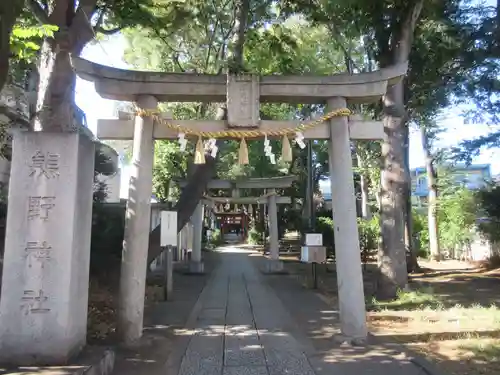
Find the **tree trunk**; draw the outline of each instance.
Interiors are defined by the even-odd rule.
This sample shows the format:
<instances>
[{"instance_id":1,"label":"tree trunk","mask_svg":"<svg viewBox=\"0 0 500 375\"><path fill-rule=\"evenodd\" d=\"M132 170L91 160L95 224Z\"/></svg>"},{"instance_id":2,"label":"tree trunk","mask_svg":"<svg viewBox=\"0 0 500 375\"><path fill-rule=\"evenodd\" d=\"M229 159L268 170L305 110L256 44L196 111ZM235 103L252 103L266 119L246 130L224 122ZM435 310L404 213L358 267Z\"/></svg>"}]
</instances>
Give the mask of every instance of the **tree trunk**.
<instances>
[{"instance_id":1,"label":"tree trunk","mask_svg":"<svg viewBox=\"0 0 500 375\"><path fill-rule=\"evenodd\" d=\"M369 203L369 192L368 179L365 174L361 174L360 178L361 196L361 202L362 208L361 206L362 215L363 219L367 220L371 220L372 216L371 209Z\"/></svg>"},{"instance_id":2,"label":"tree trunk","mask_svg":"<svg viewBox=\"0 0 500 375\"><path fill-rule=\"evenodd\" d=\"M428 224L430 255L432 260L441 260L439 241L438 220L437 215L437 178L435 169L433 163L433 158L431 152L428 136L425 128L423 124L420 128L423 150L424 150L425 164L427 177L428 195Z\"/></svg>"},{"instance_id":3,"label":"tree trunk","mask_svg":"<svg viewBox=\"0 0 500 375\"><path fill-rule=\"evenodd\" d=\"M210 153L205 153L205 164L193 165L193 169L188 174L188 178L187 185L183 188L178 201L173 210L177 212L177 227L178 233L188 223L195 209L206 190L208 184L216 174L216 159L211 156ZM160 243L161 226L159 224L150 234L149 241L148 258L147 263L148 265L161 254L162 250ZM221 111L217 119L220 120L226 119L227 111Z\"/></svg>"},{"instance_id":4,"label":"tree trunk","mask_svg":"<svg viewBox=\"0 0 500 375\"><path fill-rule=\"evenodd\" d=\"M39 21L56 25L58 29L53 38L45 38L41 49L38 67L38 84L36 104L36 109L32 121L33 131L52 131L56 132L75 131L79 124L74 118L74 97L76 81L76 76L71 63L71 55L78 56L88 42L92 40L94 36L93 27L89 24L96 7L96 0L81 0L76 11L70 8L69 2L57 0L50 9L51 13L46 15L44 10L35 3L31 5L37 9L31 9L37 18L43 17L47 19Z\"/></svg>"},{"instance_id":5,"label":"tree trunk","mask_svg":"<svg viewBox=\"0 0 500 375\"><path fill-rule=\"evenodd\" d=\"M5 0L0 2L0 91L2 90L8 78L9 70L9 59L11 54L10 47L10 38L13 27L22 10L25 1L19 0L9 1Z\"/></svg>"},{"instance_id":6,"label":"tree trunk","mask_svg":"<svg viewBox=\"0 0 500 375\"><path fill-rule=\"evenodd\" d=\"M55 132L74 131L78 124L75 123L73 115L74 95L76 80L76 76L71 65L70 54L70 50L60 47L61 43L55 40L46 39L44 42L41 50L38 68L39 79L36 106L36 110L33 120L33 129L36 131L51 131Z\"/></svg>"},{"instance_id":7,"label":"tree trunk","mask_svg":"<svg viewBox=\"0 0 500 375\"><path fill-rule=\"evenodd\" d=\"M393 298L397 295L397 291L406 287L408 280L406 261L406 252L404 240L404 214L405 204L404 193L405 185L403 132L404 121L403 96L403 81L388 88L384 100L384 126L386 134L386 139L382 147L382 156L384 160L382 172L381 203L381 245L378 256L380 275L378 282L377 294L379 299L388 299Z\"/></svg>"},{"instance_id":8,"label":"tree trunk","mask_svg":"<svg viewBox=\"0 0 500 375\"><path fill-rule=\"evenodd\" d=\"M228 73L237 74L245 70L244 68L243 59L245 36L248 21L250 5L250 0L237 0L235 3L235 16L234 31L232 45L229 51L230 53L228 64Z\"/></svg>"},{"instance_id":9,"label":"tree trunk","mask_svg":"<svg viewBox=\"0 0 500 375\"><path fill-rule=\"evenodd\" d=\"M364 171L365 165L361 152L357 149L356 155L357 161L357 165L360 170L360 179L361 201L361 208L362 218L369 221L372 217L372 215L369 203L369 179Z\"/></svg>"},{"instance_id":10,"label":"tree trunk","mask_svg":"<svg viewBox=\"0 0 500 375\"><path fill-rule=\"evenodd\" d=\"M410 273L420 270L415 249L413 237L413 223L411 193L411 189L412 185L411 180L411 176L409 160L410 156L409 149L409 126L407 121L404 126L404 138L405 178L406 181L404 197L405 201L405 247L407 258L407 272Z\"/></svg>"},{"instance_id":11,"label":"tree trunk","mask_svg":"<svg viewBox=\"0 0 500 375\"><path fill-rule=\"evenodd\" d=\"M383 299L395 298L399 289L403 289L407 286L408 278L406 263L406 253L404 235L405 186L407 182L405 178L404 137L406 115L404 105L404 81L402 80L393 86L389 87L383 98L383 119L386 136L382 146L382 155L383 161L381 199L381 244L378 255L379 275L377 294L378 298ZM396 24L399 29L392 30L392 39L386 42L390 44L389 55L378 57L382 61L393 64L402 63L408 60L411 50L414 31L423 6L423 0L418 0L408 8L407 13L400 17L401 21Z\"/></svg>"}]
</instances>

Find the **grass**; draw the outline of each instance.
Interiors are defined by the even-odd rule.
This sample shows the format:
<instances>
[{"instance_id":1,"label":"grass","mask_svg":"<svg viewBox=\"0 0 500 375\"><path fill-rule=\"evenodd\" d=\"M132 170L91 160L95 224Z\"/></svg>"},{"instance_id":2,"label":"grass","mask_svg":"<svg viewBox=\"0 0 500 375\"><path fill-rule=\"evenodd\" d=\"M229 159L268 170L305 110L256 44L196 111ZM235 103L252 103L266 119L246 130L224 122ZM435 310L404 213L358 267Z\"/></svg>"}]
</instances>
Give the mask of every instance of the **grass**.
<instances>
[{"instance_id":1,"label":"grass","mask_svg":"<svg viewBox=\"0 0 500 375\"><path fill-rule=\"evenodd\" d=\"M496 362L500 361L500 341L492 339L493 340L482 340L484 341L471 340L471 342L465 343L460 346L461 350L472 352L476 358L477 361L481 361L485 364L490 363L494 361Z\"/></svg>"},{"instance_id":2,"label":"grass","mask_svg":"<svg viewBox=\"0 0 500 375\"><path fill-rule=\"evenodd\" d=\"M431 286L420 289L400 292L395 300L387 302L381 302L373 299L371 303L372 311L368 316L370 328L375 334L386 337L419 352L439 364L450 374L461 375L470 375L500 373L500 310L496 305L484 306L478 303L473 303L468 306L455 305L450 307L446 306L446 296L436 294Z\"/></svg>"},{"instance_id":3,"label":"grass","mask_svg":"<svg viewBox=\"0 0 500 375\"><path fill-rule=\"evenodd\" d=\"M480 270L456 261L435 263L420 262L426 269L425 273L412 276L411 289L398 292L397 298L391 301L379 301L371 297L375 292L376 264L369 264L364 273L364 284L368 310L367 317L370 331L388 343L396 342L414 351L418 352L436 364L446 375L473 375L500 374L500 270L492 271ZM337 284L334 270L326 273L323 269L320 273L319 290L333 306L337 304ZM283 258L285 265L292 275L305 285L310 277L310 267L292 259Z\"/></svg>"},{"instance_id":4,"label":"grass","mask_svg":"<svg viewBox=\"0 0 500 375\"><path fill-rule=\"evenodd\" d=\"M435 295L431 287L427 287L419 290L403 291L399 291L396 299L391 301L378 301L374 296L368 304L369 309L378 310L419 310L429 308L438 309L443 306L442 300Z\"/></svg>"}]
</instances>

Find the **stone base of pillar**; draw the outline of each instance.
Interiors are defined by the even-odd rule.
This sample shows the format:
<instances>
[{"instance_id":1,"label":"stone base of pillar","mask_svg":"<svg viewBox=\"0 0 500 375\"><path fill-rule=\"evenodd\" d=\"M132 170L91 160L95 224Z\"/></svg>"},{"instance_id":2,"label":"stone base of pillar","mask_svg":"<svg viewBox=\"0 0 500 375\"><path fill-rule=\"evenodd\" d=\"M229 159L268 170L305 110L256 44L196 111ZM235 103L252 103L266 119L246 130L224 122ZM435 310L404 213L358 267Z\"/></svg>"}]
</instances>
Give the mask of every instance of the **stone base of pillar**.
<instances>
[{"instance_id":1,"label":"stone base of pillar","mask_svg":"<svg viewBox=\"0 0 500 375\"><path fill-rule=\"evenodd\" d=\"M265 272L268 273L285 273L283 262L279 260L273 259L267 259L265 268Z\"/></svg>"},{"instance_id":2,"label":"stone base of pillar","mask_svg":"<svg viewBox=\"0 0 500 375\"><path fill-rule=\"evenodd\" d=\"M64 133L24 132L15 135L13 141L13 155L8 204L7 224L0 310L0 363L16 365L65 365L68 360L82 349L86 342L89 270L92 215L92 190L94 174L94 144L89 138L75 133Z\"/></svg>"},{"instance_id":3,"label":"stone base of pillar","mask_svg":"<svg viewBox=\"0 0 500 375\"><path fill-rule=\"evenodd\" d=\"M204 263L202 262L191 261L189 265L189 273L194 274L203 274L204 272Z\"/></svg>"},{"instance_id":4,"label":"stone base of pillar","mask_svg":"<svg viewBox=\"0 0 500 375\"><path fill-rule=\"evenodd\" d=\"M334 341L339 344L339 345L348 347L349 346L355 346L360 347L364 346L368 344L368 337L350 337L340 334L334 336Z\"/></svg>"}]
</instances>

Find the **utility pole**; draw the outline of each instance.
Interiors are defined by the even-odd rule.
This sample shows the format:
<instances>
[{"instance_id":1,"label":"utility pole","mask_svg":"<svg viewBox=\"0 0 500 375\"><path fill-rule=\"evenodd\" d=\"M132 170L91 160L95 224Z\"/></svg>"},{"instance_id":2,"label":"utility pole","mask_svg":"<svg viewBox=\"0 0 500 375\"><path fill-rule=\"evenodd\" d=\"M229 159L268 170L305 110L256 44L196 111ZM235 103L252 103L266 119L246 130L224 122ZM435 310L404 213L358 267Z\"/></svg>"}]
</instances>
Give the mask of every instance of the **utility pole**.
<instances>
[{"instance_id":1,"label":"utility pole","mask_svg":"<svg viewBox=\"0 0 500 375\"><path fill-rule=\"evenodd\" d=\"M307 199L309 218L309 232L314 234L315 230L315 215L314 194L314 190L313 165L313 139L308 140L307 155ZM314 289L317 289L317 263L313 262L311 265L312 270L313 286Z\"/></svg>"},{"instance_id":2,"label":"utility pole","mask_svg":"<svg viewBox=\"0 0 500 375\"><path fill-rule=\"evenodd\" d=\"M313 144L313 140L310 139L308 142L307 167L307 196L309 216L309 227L314 233L315 227L315 215L314 194L314 188L313 181L314 183L313 168L313 150L312 152Z\"/></svg>"}]
</instances>

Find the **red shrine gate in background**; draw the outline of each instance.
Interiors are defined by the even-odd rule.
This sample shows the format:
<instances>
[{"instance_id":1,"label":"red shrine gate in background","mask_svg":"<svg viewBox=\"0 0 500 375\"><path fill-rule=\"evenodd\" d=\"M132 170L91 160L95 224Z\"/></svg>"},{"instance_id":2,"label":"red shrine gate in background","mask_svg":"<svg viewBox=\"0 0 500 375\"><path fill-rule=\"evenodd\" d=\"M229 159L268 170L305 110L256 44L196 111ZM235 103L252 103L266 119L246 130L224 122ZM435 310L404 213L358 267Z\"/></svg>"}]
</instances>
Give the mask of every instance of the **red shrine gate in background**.
<instances>
[{"instance_id":1,"label":"red shrine gate in background","mask_svg":"<svg viewBox=\"0 0 500 375\"><path fill-rule=\"evenodd\" d=\"M246 212L218 212L214 214L216 219L217 225L220 229L222 237L226 234L230 233L234 230L241 240L246 240L248 234L250 219Z\"/></svg>"}]
</instances>

